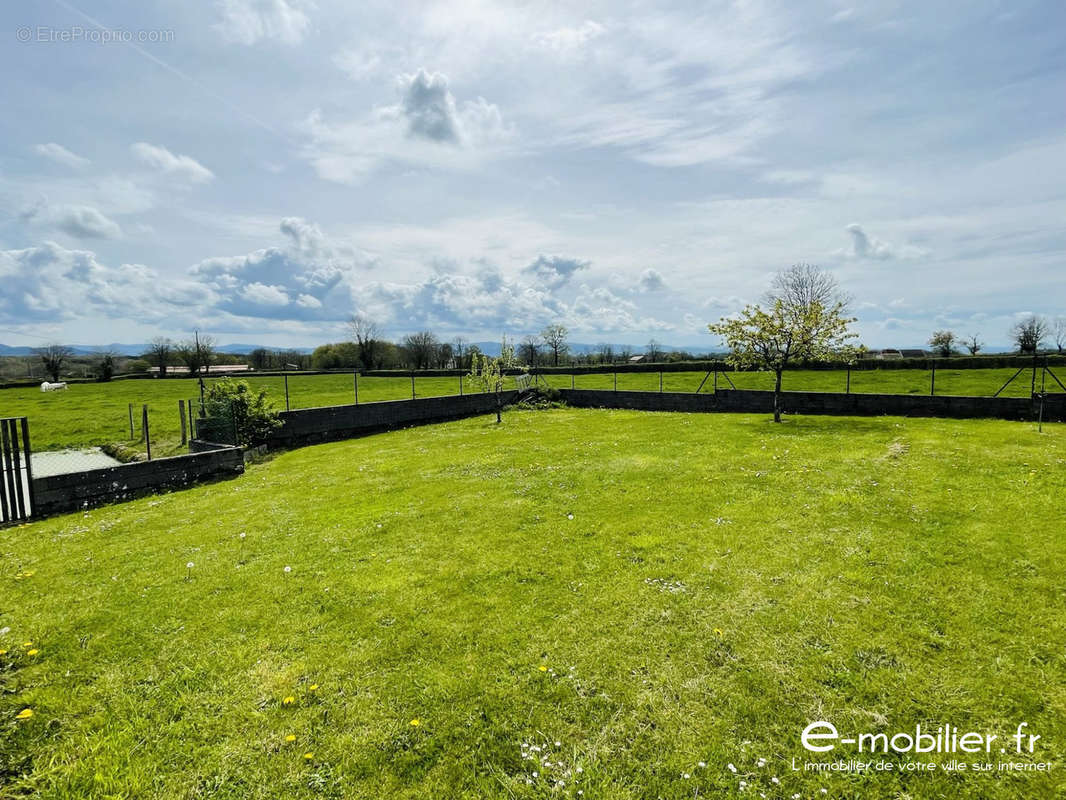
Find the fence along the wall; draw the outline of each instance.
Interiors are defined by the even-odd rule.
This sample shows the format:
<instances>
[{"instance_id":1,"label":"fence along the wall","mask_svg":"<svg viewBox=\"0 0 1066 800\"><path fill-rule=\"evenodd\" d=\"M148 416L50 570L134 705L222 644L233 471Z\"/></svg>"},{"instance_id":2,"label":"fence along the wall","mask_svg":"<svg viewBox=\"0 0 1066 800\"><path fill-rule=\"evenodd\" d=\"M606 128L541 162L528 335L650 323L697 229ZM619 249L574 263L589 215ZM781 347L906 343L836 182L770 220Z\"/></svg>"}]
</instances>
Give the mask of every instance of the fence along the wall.
<instances>
[{"instance_id":1,"label":"fence along the wall","mask_svg":"<svg viewBox=\"0 0 1066 800\"><path fill-rule=\"evenodd\" d=\"M887 415L953 418L993 418L1011 420L1037 420L1040 400L1027 398L1011 398L803 392L782 392L782 406L786 413L867 416ZM773 393L765 391L719 390L717 394L661 393L656 392L560 389L563 400L574 407L603 407L658 411L724 412L771 413L773 408ZM1048 395L1044 402L1044 421L1066 421L1066 395Z\"/></svg>"}]
</instances>

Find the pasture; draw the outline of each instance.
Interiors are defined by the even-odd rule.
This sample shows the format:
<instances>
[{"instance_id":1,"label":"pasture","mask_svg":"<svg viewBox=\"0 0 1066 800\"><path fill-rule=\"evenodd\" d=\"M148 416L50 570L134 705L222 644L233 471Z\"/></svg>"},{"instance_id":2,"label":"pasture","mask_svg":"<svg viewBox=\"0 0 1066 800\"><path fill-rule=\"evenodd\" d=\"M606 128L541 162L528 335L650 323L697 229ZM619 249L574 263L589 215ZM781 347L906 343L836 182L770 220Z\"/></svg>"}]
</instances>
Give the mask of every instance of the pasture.
<instances>
[{"instance_id":1,"label":"pasture","mask_svg":"<svg viewBox=\"0 0 1066 800\"><path fill-rule=\"evenodd\" d=\"M0 389L0 416L27 416L30 420L32 442L37 451L118 443L142 452L146 448L141 440L140 411L143 404L149 405L153 457L182 453L177 400L193 401L200 394L197 380L176 378L163 380L123 380L106 383L72 384L67 392L41 393L37 387ZM347 404L355 401L352 373L302 375L295 373L288 377L290 407L294 409ZM926 370L855 370L851 372L851 392L924 394L930 391L930 373ZM1016 372L1012 369L983 369L955 370L937 369L936 394L990 396ZM838 392L846 390L846 376L843 371L797 370L785 373L784 390ZM412 396L411 379L406 376L359 378L360 402L407 399ZM460 393L458 377L416 377L415 395L422 398ZM696 392L706 377L706 372L663 373L664 392ZM659 373L618 373L618 390L659 391ZM729 377L738 389L773 389L773 375L759 372L729 372ZM285 404L284 377L248 377L250 385L265 387L281 409ZM614 389L613 374L580 374L572 379L576 388ZM1032 383L1028 371L1008 386L1001 396L1027 397ZM570 375L553 375L544 377L549 385L559 388L572 386ZM130 437L128 405L134 405L134 436ZM1062 391L1049 377L1047 391ZM702 391L713 391L713 378L705 382ZM719 374L719 388L729 388L729 383ZM471 391L470 381L465 382L464 391Z\"/></svg>"},{"instance_id":2,"label":"pasture","mask_svg":"<svg viewBox=\"0 0 1066 800\"><path fill-rule=\"evenodd\" d=\"M924 419L797 417L775 426L765 416L556 409L507 411L501 426L483 417L284 452L230 481L4 530L0 618L0 797L594 798L811 797L1009 798L1058 796L1064 789L1060 763L1049 773L958 774L940 769L952 756L929 755L933 773L814 774L792 771L791 759L807 760L798 737L809 721L831 719L841 731L893 732L946 724L1008 736L1022 720L1042 738L1036 753L1011 760L1061 762L1066 734L1066 426ZM73 388L97 391L102 411L109 392L167 390L181 382L131 383Z\"/></svg>"}]
</instances>

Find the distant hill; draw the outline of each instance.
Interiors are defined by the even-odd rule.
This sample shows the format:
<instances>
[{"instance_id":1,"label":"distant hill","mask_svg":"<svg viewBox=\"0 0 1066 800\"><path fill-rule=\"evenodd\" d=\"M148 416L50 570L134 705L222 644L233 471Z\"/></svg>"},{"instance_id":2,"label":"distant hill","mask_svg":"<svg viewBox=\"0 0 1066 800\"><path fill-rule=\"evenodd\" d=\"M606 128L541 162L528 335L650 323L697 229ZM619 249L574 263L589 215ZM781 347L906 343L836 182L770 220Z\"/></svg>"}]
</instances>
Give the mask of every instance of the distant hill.
<instances>
[{"instance_id":1,"label":"distant hill","mask_svg":"<svg viewBox=\"0 0 1066 800\"><path fill-rule=\"evenodd\" d=\"M138 344L116 343L101 345L68 345L75 355L89 355L109 350L124 356L136 356L145 352L149 345L145 343ZM261 347L270 350L293 350L301 353L310 354L314 348L300 347L282 348L253 344L235 343L215 346L216 352L231 354L246 354ZM8 346L0 343L0 356L24 356L33 355L35 348L27 346Z\"/></svg>"}]
</instances>

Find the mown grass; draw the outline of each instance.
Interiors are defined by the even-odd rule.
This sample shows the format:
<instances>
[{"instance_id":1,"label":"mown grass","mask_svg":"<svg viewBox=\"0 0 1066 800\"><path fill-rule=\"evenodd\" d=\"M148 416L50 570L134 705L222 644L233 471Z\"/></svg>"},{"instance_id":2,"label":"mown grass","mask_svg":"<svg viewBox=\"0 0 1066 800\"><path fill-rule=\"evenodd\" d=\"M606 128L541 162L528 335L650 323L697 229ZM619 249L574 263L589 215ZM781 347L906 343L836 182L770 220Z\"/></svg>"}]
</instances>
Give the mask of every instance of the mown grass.
<instances>
[{"instance_id":1,"label":"mown grass","mask_svg":"<svg viewBox=\"0 0 1066 800\"><path fill-rule=\"evenodd\" d=\"M1043 737L1031 759L1061 762L1066 726L1066 426L924 419L797 417L775 426L766 417L559 409L505 412L503 425L479 418L286 452L227 482L4 530L0 649L0 797L696 798L720 796L974 798L1053 797L1064 791L1059 762L1051 774L873 774L816 776L790 771L791 758L805 760L798 734L811 720L831 719L843 733L911 730L947 724L1006 737L1022 720ZM551 764L523 759L523 744L541 746Z\"/></svg>"},{"instance_id":2,"label":"mown grass","mask_svg":"<svg viewBox=\"0 0 1066 800\"><path fill-rule=\"evenodd\" d=\"M0 416L27 416L31 424L31 441L38 451L116 443L143 453L141 406L149 405L153 457L182 453L177 400L193 401L200 394L197 380L189 379L117 381L99 384L73 384L67 392L41 393L37 388L0 389ZM352 374L298 375L289 376L289 406L294 409L347 404L355 400ZM923 370L856 370L851 373L852 392L922 394L930 392L930 372ZM970 370L937 370L935 390L939 394L990 396L1017 371L1007 369L978 369ZM846 390L846 374L841 371L796 370L785 373L785 390L838 392ZM359 397L362 402L408 399L413 395L409 377L363 377L359 379ZM663 373L664 392L713 392L714 380L702 372ZM424 397L459 394L459 378L417 377L415 383L415 396ZM618 390L659 391L659 373L618 373ZM729 379L740 389L773 389L773 375L759 372L729 373ZM281 409L285 407L285 382L283 377L247 377L253 386L266 388ZM586 374L573 377L576 388L611 389L615 386L613 374ZM1029 397L1032 376L1026 371L1003 391L1002 396ZM554 375L543 378L549 385L559 388L571 386L570 375ZM130 437L129 404L134 406L134 435ZM1062 391L1049 377L1046 391ZM719 374L719 388L731 388L725 377ZM464 392L472 389L469 381L464 382Z\"/></svg>"}]
</instances>

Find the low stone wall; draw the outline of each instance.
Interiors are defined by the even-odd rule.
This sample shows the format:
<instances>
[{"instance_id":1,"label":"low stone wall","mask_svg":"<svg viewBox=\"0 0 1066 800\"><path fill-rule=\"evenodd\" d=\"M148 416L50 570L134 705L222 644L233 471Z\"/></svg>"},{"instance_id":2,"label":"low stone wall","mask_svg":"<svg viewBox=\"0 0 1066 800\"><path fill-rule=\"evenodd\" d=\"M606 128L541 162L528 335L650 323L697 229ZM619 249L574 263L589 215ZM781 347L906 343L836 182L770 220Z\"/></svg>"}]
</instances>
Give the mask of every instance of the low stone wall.
<instances>
[{"instance_id":1,"label":"low stone wall","mask_svg":"<svg viewBox=\"0 0 1066 800\"><path fill-rule=\"evenodd\" d=\"M280 413L283 424L270 438L267 443L270 449L298 447L303 445L350 438L375 432L409 426L455 419L494 412L497 405L496 395L489 393L400 400L296 410ZM501 393L501 400L504 405L514 402L518 392L510 391Z\"/></svg>"},{"instance_id":2,"label":"low stone wall","mask_svg":"<svg viewBox=\"0 0 1066 800\"><path fill-rule=\"evenodd\" d=\"M118 466L37 478L33 479L33 519L84 509L112 502L129 500L142 495L186 487L194 483L241 474L244 470L243 454L240 448L215 446L212 450L156 460L123 464Z\"/></svg>"},{"instance_id":3,"label":"low stone wall","mask_svg":"<svg viewBox=\"0 0 1066 800\"><path fill-rule=\"evenodd\" d=\"M845 393L783 392L782 407L785 413L854 416L871 416L882 415L953 418L992 418L1012 420L1036 420L1038 415L1038 401L1027 398L1007 398ZM575 407L603 407L658 411L773 413L773 393L768 391L720 390L716 393L699 394L570 389L561 389L562 400ZM1044 413L1045 421L1066 421L1066 396L1046 398Z\"/></svg>"}]
</instances>

